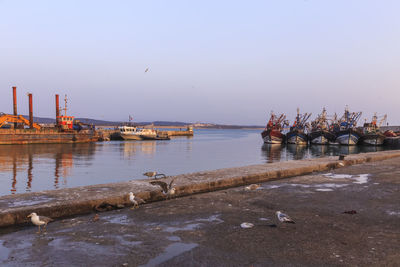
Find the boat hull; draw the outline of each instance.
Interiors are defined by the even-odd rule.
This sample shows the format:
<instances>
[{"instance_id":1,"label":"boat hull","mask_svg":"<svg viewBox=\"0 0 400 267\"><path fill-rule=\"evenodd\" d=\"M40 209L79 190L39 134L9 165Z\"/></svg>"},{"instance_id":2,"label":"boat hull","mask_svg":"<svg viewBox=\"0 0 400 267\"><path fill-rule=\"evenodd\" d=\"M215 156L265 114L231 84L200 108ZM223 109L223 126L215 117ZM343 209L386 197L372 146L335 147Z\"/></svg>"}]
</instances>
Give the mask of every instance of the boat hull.
<instances>
[{"instance_id":1,"label":"boat hull","mask_svg":"<svg viewBox=\"0 0 400 267\"><path fill-rule=\"evenodd\" d=\"M269 144L282 144L283 140L284 140L284 136L280 131L276 130L266 130L262 132L261 135L263 139L264 143Z\"/></svg>"},{"instance_id":2,"label":"boat hull","mask_svg":"<svg viewBox=\"0 0 400 267\"><path fill-rule=\"evenodd\" d=\"M317 131L314 131L310 133L308 137L310 141L311 144L325 145L335 141L336 137L333 133L332 133L328 131L321 130Z\"/></svg>"},{"instance_id":3,"label":"boat hull","mask_svg":"<svg viewBox=\"0 0 400 267\"><path fill-rule=\"evenodd\" d=\"M383 145L384 142L386 137L382 134L367 134L361 138L361 143L364 145L369 145L376 146Z\"/></svg>"},{"instance_id":4,"label":"boat hull","mask_svg":"<svg viewBox=\"0 0 400 267\"><path fill-rule=\"evenodd\" d=\"M59 143L80 143L95 142L99 140L99 136L96 131L88 130L75 131L61 132L57 129L49 128L43 128L39 130L35 129L0 129L0 145L11 144L36 144Z\"/></svg>"},{"instance_id":5,"label":"boat hull","mask_svg":"<svg viewBox=\"0 0 400 267\"><path fill-rule=\"evenodd\" d=\"M121 133L120 136L121 134L122 139L127 140L143 140L143 139L140 135L134 134L125 134Z\"/></svg>"},{"instance_id":6,"label":"boat hull","mask_svg":"<svg viewBox=\"0 0 400 267\"><path fill-rule=\"evenodd\" d=\"M348 130L343 130L338 132L337 135L336 142L340 144L341 145L357 145L361 136L362 136L359 132L354 130L355 129L346 129Z\"/></svg>"},{"instance_id":7,"label":"boat hull","mask_svg":"<svg viewBox=\"0 0 400 267\"><path fill-rule=\"evenodd\" d=\"M286 134L286 139L288 144L292 144L305 145L308 143L308 139L307 135L303 132L298 130L292 130Z\"/></svg>"}]
</instances>

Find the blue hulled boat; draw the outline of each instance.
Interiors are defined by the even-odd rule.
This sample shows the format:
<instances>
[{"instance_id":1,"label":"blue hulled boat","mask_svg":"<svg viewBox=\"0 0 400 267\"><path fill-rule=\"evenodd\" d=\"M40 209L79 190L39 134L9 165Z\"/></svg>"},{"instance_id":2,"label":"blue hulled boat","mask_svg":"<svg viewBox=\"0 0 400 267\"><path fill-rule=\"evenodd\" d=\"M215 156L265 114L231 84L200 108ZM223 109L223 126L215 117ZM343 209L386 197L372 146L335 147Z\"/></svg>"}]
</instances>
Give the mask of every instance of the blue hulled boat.
<instances>
[{"instance_id":1,"label":"blue hulled boat","mask_svg":"<svg viewBox=\"0 0 400 267\"><path fill-rule=\"evenodd\" d=\"M306 131L306 122L309 118L311 116L311 112L309 115L308 113L302 114L299 113L299 107L297 110L297 115L294 123L292 127L290 127L290 131L286 134L286 139L288 144L293 144L304 145L308 143L308 137Z\"/></svg>"},{"instance_id":2,"label":"blue hulled boat","mask_svg":"<svg viewBox=\"0 0 400 267\"><path fill-rule=\"evenodd\" d=\"M339 122L340 127L338 132L336 134L336 142L340 144L341 145L357 145L360 139L363 135L362 131L358 130L356 127L357 122L360 117L362 113L363 112L354 112L350 113L347 107L346 107L344 115L342 117Z\"/></svg>"}]
</instances>

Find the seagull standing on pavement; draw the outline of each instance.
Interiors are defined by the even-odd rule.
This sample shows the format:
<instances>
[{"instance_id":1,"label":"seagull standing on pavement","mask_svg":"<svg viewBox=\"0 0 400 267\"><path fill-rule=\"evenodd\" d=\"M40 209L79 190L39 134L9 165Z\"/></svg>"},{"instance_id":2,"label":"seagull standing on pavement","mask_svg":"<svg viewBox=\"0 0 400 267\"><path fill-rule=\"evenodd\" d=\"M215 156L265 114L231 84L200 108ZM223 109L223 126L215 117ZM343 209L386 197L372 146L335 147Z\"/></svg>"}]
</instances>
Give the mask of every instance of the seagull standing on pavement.
<instances>
[{"instance_id":1,"label":"seagull standing on pavement","mask_svg":"<svg viewBox=\"0 0 400 267\"><path fill-rule=\"evenodd\" d=\"M157 178L157 176L162 176L162 178L166 178L166 175L161 173L157 173L156 171L150 171L152 172L147 172L142 175L146 176L150 178L153 178L153 176L156 180Z\"/></svg>"},{"instance_id":2,"label":"seagull standing on pavement","mask_svg":"<svg viewBox=\"0 0 400 267\"><path fill-rule=\"evenodd\" d=\"M153 185L157 185L161 187L162 188L162 192L167 198L167 199L174 195L176 192L176 188L174 187L172 187L172 185L175 179L172 179L169 184L166 183L162 181L155 181L149 182Z\"/></svg>"},{"instance_id":3,"label":"seagull standing on pavement","mask_svg":"<svg viewBox=\"0 0 400 267\"><path fill-rule=\"evenodd\" d=\"M155 177L157 174L157 172L155 171L151 171L153 172L147 172L143 173L143 175L148 177L151 178Z\"/></svg>"},{"instance_id":4,"label":"seagull standing on pavement","mask_svg":"<svg viewBox=\"0 0 400 267\"><path fill-rule=\"evenodd\" d=\"M131 191L129 194L129 199L132 204L133 202L133 207L130 209L134 209L139 207L139 204L146 203L142 198L135 196Z\"/></svg>"},{"instance_id":5,"label":"seagull standing on pavement","mask_svg":"<svg viewBox=\"0 0 400 267\"><path fill-rule=\"evenodd\" d=\"M279 221L285 223L290 223L295 224L295 223L287 214L283 213L280 211L276 211L276 214Z\"/></svg>"},{"instance_id":6,"label":"seagull standing on pavement","mask_svg":"<svg viewBox=\"0 0 400 267\"><path fill-rule=\"evenodd\" d=\"M262 185L258 184L252 184L250 185L245 187L245 190L255 190L257 189Z\"/></svg>"},{"instance_id":7,"label":"seagull standing on pavement","mask_svg":"<svg viewBox=\"0 0 400 267\"><path fill-rule=\"evenodd\" d=\"M48 217L43 216L39 216L35 213L34 212L27 216L28 218L30 217L33 224L38 226L39 228L38 235L40 232L40 226L43 225L44 225L44 229L46 232L46 227L49 222L53 221L54 220Z\"/></svg>"}]
</instances>

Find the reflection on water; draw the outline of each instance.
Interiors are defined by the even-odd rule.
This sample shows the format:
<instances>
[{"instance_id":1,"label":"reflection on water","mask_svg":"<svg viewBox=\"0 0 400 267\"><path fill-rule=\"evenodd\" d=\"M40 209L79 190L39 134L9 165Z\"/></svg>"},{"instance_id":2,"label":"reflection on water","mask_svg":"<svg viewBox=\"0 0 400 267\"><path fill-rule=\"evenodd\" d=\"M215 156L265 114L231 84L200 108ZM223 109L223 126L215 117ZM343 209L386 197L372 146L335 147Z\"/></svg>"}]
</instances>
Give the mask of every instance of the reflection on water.
<instances>
[{"instance_id":1,"label":"reflection on water","mask_svg":"<svg viewBox=\"0 0 400 267\"><path fill-rule=\"evenodd\" d=\"M11 174L11 187L8 194L14 194L18 192L30 192L34 181L34 177L48 170L49 165L53 165L54 171L54 180L53 184L55 189L59 188L59 183L60 177L63 177L65 181L73 167L73 155L77 154L81 156L86 155L87 160L90 160L90 155L93 154L93 144L53 144L51 145L6 145L0 146L0 173L3 174ZM3 189L4 176L2 174L0 182ZM0 193L3 195L6 193L2 190Z\"/></svg>"},{"instance_id":2,"label":"reflection on water","mask_svg":"<svg viewBox=\"0 0 400 267\"><path fill-rule=\"evenodd\" d=\"M259 130L196 130L194 137L175 137L168 141L116 141L87 144L60 144L6 145L0 146L0 195L4 195L70 187L125 181L145 178L142 173L153 170L170 175L175 175L200 171L274 162L279 161L364 152L378 151L384 149L380 147L338 146L327 146L263 145Z\"/></svg>"},{"instance_id":3,"label":"reflection on water","mask_svg":"<svg viewBox=\"0 0 400 267\"><path fill-rule=\"evenodd\" d=\"M389 150L389 148L382 146L351 146L329 145L310 145L312 146L289 144L285 145L275 144L262 144L262 150L265 158L268 163L282 161L291 160L295 160L328 156L337 156L341 154L345 154L345 155L362 153L371 152L376 152L385 150Z\"/></svg>"}]
</instances>

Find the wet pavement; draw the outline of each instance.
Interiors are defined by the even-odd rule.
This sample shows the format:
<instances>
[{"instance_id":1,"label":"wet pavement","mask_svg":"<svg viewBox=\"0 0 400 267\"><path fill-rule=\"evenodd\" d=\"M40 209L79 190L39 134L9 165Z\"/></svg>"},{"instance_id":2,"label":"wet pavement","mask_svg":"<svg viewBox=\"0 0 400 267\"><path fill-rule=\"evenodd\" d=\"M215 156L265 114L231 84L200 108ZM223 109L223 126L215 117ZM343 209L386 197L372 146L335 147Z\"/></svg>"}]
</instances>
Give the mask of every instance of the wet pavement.
<instances>
[{"instance_id":1,"label":"wet pavement","mask_svg":"<svg viewBox=\"0 0 400 267\"><path fill-rule=\"evenodd\" d=\"M143 205L137 210L125 209L99 213L99 220L94 220L94 214L58 220L48 225L47 233L38 235L34 226L13 227L0 230L0 266L192 266L250 266L283 265L307 266L314 265L358 265L395 266L400 264L400 157L389 160L345 167L328 172L301 176L264 183L256 190L247 190L243 187L201 194ZM274 214L278 209L290 215L296 224L279 224ZM251 223L255 227L241 228L243 222ZM347 211L354 214L343 213Z\"/></svg>"}]
</instances>

